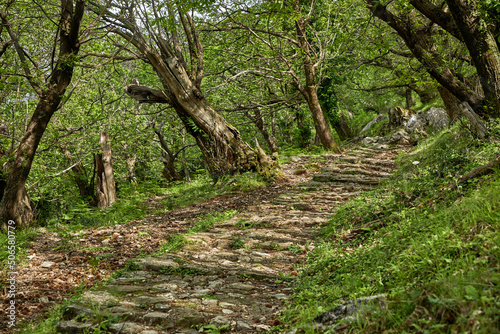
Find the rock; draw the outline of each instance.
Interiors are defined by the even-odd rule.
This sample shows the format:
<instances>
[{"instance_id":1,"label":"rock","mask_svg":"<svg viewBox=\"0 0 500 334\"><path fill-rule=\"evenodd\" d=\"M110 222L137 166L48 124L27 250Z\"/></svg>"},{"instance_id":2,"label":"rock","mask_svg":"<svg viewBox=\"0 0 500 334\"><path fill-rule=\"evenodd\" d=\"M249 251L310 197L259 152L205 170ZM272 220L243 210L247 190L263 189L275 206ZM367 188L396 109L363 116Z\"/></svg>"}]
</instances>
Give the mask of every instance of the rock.
<instances>
[{"instance_id":1,"label":"rock","mask_svg":"<svg viewBox=\"0 0 500 334\"><path fill-rule=\"evenodd\" d=\"M237 328L238 330L242 330L249 331L252 329L248 324L242 321L238 321L236 322Z\"/></svg>"},{"instance_id":2,"label":"rock","mask_svg":"<svg viewBox=\"0 0 500 334\"><path fill-rule=\"evenodd\" d=\"M199 314L193 312L185 311L188 312L184 314L180 314L177 319L176 324L178 327L187 328L192 328L205 323L205 320L203 316Z\"/></svg>"},{"instance_id":3,"label":"rock","mask_svg":"<svg viewBox=\"0 0 500 334\"><path fill-rule=\"evenodd\" d=\"M83 294L83 298L86 300L97 303L102 305L104 304L105 305L111 303L117 303L117 301L115 297L110 293L106 291L88 291Z\"/></svg>"},{"instance_id":4,"label":"rock","mask_svg":"<svg viewBox=\"0 0 500 334\"><path fill-rule=\"evenodd\" d=\"M68 320L72 319L78 316L88 317L92 317L95 314L93 310L87 307L80 305L75 304L71 304L63 308L63 319Z\"/></svg>"},{"instance_id":5,"label":"rock","mask_svg":"<svg viewBox=\"0 0 500 334\"><path fill-rule=\"evenodd\" d=\"M407 110L402 108L403 107L396 106L398 107L391 108L389 111L389 123L391 127L393 129L398 127L404 125L405 121L409 120L413 113L411 110Z\"/></svg>"},{"instance_id":6,"label":"rock","mask_svg":"<svg viewBox=\"0 0 500 334\"><path fill-rule=\"evenodd\" d=\"M430 108L426 114L426 119L428 123L433 129L435 131L439 131L449 126L450 120L448 114L444 109L432 107L433 108Z\"/></svg>"},{"instance_id":7,"label":"rock","mask_svg":"<svg viewBox=\"0 0 500 334\"><path fill-rule=\"evenodd\" d=\"M90 331L93 326L92 324L88 323L84 323L73 321L60 321L56 326L56 333L75 334L83 333L87 331Z\"/></svg>"},{"instance_id":8,"label":"rock","mask_svg":"<svg viewBox=\"0 0 500 334\"><path fill-rule=\"evenodd\" d=\"M410 138L407 132L403 130L399 130L399 131L391 135L384 137L382 144L386 143L387 144L405 145L409 145L410 143Z\"/></svg>"},{"instance_id":9,"label":"rock","mask_svg":"<svg viewBox=\"0 0 500 334\"><path fill-rule=\"evenodd\" d=\"M147 289L148 288L143 286L125 285L108 285L106 289L114 293L123 294L135 292L142 291Z\"/></svg>"},{"instance_id":10,"label":"rock","mask_svg":"<svg viewBox=\"0 0 500 334\"><path fill-rule=\"evenodd\" d=\"M374 295L376 296L364 297L358 298L354 300L350 300L344 303L343 303L329 311L323 313L317 316L313 321L320 324L327 325L332 325L339 321L344 319L351 318L355 315L362 314L371 309L376 308L381 309L379 308L385 307L385 301L386 295Z\"/></svg>"},{"instance_id":11,"label":"rock","mask_svg":"<svg viewBox=\"0 0 500 334\"><path fill-rule=\"evenodd\" d=\"M252 285L241 283L233 283L228 286L228 288L232 290L245 291L249 291L254 289L255 287Z\"/></svg>"},{"instance_id":12,"label":"rock","mask_svg":"<svg viewBox=\"0 0 500 334\"><path fill-rule=\"evenodd\" d=\"M222 316L216 316L215 318L211 319L210 324L212 324L218 327L220 327L224 325L230 324L230 320L226 317Z\"/></svg>"},{"instance_id":13,"label":"rock","mask_svg":"<svg viewBox=\"0 0 500 334\"><path fill-rule=\"evenodd\" d=\"M410 145L410 138L408 134L405 130L399 130L399 131L390 135L383 137L367 137L362 140L362 144L366 146L370 145L377 146L390 144L395 145Z\"/></svg>"},{"instance_id":14,"label":"rock","mask_svg":"<svg viewBox=\"0 0 500 334\"><path fill-rule=\"evenodd\" d=\"M127 318L125 319L129 320L135 320L140 312L142 312L138 309L134 309L122 306L115 306L107 309L106 310L106 311L115 316Z\"/></svg>"},{"instance_id":15,"label":"rock","mask_svg":"<svg viewBox=\"0 0 500 334\"><path fill-rule=\"evenodd\" d=\"M39 298L39 302L44 304L48 304L50 302L48 298L49 297L44 296L44 297Z\"/></svg>"},{"instance_id":16,"label":"rock","mask_svg":"<svg viewBox=\"0 0 500 334\"><path fill-rule=\"evenodd\" d=\"M131 322L126 322L122 323L115 323L111 325L109 329L111 333L128 334L144 333L140 331L144 329L144 327L138 324Z\"/></svg>"},{"instance_id":17,"label":"rock","mask_svg":"<svg viewBox=\"0 0 500 334\"><path fill-rule=\"evenodd\" d=\"M175 326L175 322L173 321L172 317L169 313L159 312L150 312L152 313L147 313L143 318L146 323L146 324L154 326L156 325L160 325L164 327L165 328L172 328Z\"/></svg>"},{"instance_id":18,"label":"rock","mask_svg":"<svg viewBox=\"0 0 500 334\"><path fill-rule=\"evenodd\" d=\"M55 265L55 263L50 261L44 261L40 266L43 268L50 268Z\"/></svg>"},{"instance_id":19,"label":"rock","mask_svg":"<svg viewBox=\"0 0 500 334\"><path fill-rule=\"evenodd\" d=\"M405 127L405 131L409 133L412 133L416 131L425 131L425 127L428 123L426 114L423 113L425 112L420 111L419 112L411 117L408 121Z\"/></svg>"}]
</instances>

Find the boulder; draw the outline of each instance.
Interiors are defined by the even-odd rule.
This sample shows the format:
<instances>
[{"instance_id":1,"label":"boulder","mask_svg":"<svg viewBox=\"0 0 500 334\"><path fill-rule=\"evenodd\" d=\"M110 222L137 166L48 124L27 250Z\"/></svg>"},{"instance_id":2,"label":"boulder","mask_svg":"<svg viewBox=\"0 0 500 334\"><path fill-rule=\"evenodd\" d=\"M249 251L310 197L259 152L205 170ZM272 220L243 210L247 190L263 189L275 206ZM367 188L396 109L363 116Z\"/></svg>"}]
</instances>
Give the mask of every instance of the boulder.
<instances>
[{"instance_id":1,"label":"boulder","mask_svg":"<svg viewBox=\"0 0 500 334\"><path fill-rule=\"evenodd\" d=\"M444 109L432 107L433 108L430 108L426 114L426 118L427 122L432 128L435 131L439 131L449 126L450 122L450 121L449 117L447 113Z\"/></svg>"},{"instance_id":2,"label":"boulder","mask_svg":"<svg viewBox=\"0 0 500 334\"><path fill-rule=\"evenodd\" d=\"M405 131L410 134L416 131L419 132L425 131L424 129L427 124L427 118L426 114L422 111L419 111L418 113L412 116L411 117L408 121L405 127Z\"/></svg>"},{"instance_id":3,"label":"boulder","mask_svg":"<svg viewBox=\"0 0 500 334\"><path fill-rule=\"evenodd\" d=\"M398 107L391 108L388 113L389 117L389 123L391 127L393 129L403 125L408 121L413 114L414 112L410 110L405 109L401 107L397 106Z\"/></svg>"},{"instance_id":4,"label":"boulder","mask_svg":"<svg viewBox=\"0 0 500 334\"><path fill-rule=\"evenodd\" d=\"M329 311L323 313L314 318L314 322L325 325L333 325L338 322L345 319L351 319L357 315L361 315L369 311L384 308L385 304L386 295L373 295L375 296L357 298L357 299L348 301L343 303Z\"/></svg>"}]
</instances>

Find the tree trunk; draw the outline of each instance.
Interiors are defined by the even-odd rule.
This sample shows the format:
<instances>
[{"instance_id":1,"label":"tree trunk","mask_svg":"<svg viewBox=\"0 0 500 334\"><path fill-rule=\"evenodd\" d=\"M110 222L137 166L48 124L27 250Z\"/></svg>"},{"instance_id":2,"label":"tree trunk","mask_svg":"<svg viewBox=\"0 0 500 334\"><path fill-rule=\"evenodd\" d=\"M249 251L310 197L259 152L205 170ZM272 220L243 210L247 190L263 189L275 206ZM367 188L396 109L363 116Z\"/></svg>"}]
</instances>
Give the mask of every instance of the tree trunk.
<instances>
[{"instance_id":1,"label":"tree trunk","mask_svg":"<svg viewBox=\"0 0 500 334\"><path fill-rule=\"evenodd\" d=\"M94 191L93 184L93 178L89 183L88 181L87 174L84 167L80 162L74 163L74 159L71 153L66 146L62 146L61 149L63 154L67 157L70 164L75 164L71 168L75 182L79 190L79 193L82 198L90 198L92 202L95 201Z\"/></svg>"},{"instance_id":2,"label":"tree trunk","mask_svg":"<svg viewBox=\"0 0 500 334\"><path fill-rule=\"evenodd\" d=\"M487 130L484 124L480 118L474 111L467 102L464 102L460 105L462 110L462 115L466 117L469 121L472 126L472 131L478 138L483 139L486 137Z\"/></svg>"},{"instance_id":3,"label":"tree trunk","mask_svg":"<svg viewBox=\"0 0 500 334\"><path fill-rule=\"evenodd\" d=\"M268 132L261 113L260 112L259 108L254 108L253 110L254 114L253 116L249 115L249 113L245 111L245 114L255 125L264 138L265 141L271 152L272 153L274 153L278 151L278 147L276 144L277 141L275 137L274 137Z\"/></svg>"},{"instance_id":4,"label":"tree trunk","mask_svg":"<svg viewBox=\"0 0 500 334\"><path fill-rule=\"evenodd\" d=\"M481 109L487 115L498 117L500 116L500 51L496 43L495 38L484 21L481 18L475 1L465 0L446 0L452 15L467 47L471 56L474 65L477 71L484 94L484 104Z\"/></svg>"},{"instance_id":5,"label":"tree trunk","mask_svg":"<svg viewBox=\"0 0 500 334\"><path fill-rule=\"evenodd\" d=\"M72 0L61 1L61 16L59 24L59 56L45 88L32 81L29 69L25 67L30 83L39 96L39 101L36 108L12 160L7 166L8 173L4 192L0 205L0 220L3 227L9 219L15 221L17 226L26 227L34 219L34 214L27 198L25 187L38 146L52 116L59 107L61 100L72 77L75 62L68 61L77 55L80 47L79 38L80 23L84 13L85 1L76 1L75 7ZM25 59L25 52L18 43L17 38L12 33L11 38L15 41L19 59ZM9 26L6 15L0 11L1 20L3 24ZM8 27L9 35L13 32Z\"/></svg>"},{"instance_id":6,"label":"tree trunk","mask_svg":"<svg viewBox=\"0 0 500 334\"><path fill-rule=\"evenodd\" d=\"M134 153L134 154L126 156L126 162L128 175L127 177L130 183L137 184L137 179L135 173L135 167L137 159L137 154Z\"/></svg>"},{"instance_id":7,"label":"tree trunk","mask_svg":"<svg viewBox=\"0 0 500 334\"><path fill-rule=\"evenodd\" d=\"M334 126L334 127L336 131L339 136L340 140L344 141L352 137L352 132L347 122L347 118L344 113L340 110L339 111L340 115L340 119Z\"/></svg>"},{"instance_id":8,"label":"tree trunk","mask_svg":"<svg viewBox=\"0 0 500 334\"><path fill-rule=\"evenodd\" d=\"M112 161L112 154L108 134L101 130L100 139L100 144L102 145L103 153L96 155L97 183L97 194L98 206L101 208L105 208L111 206L116 200L116 187L113 170Z\"/></svg>"},{"instance_id":9,"label":"tree trunk","mask_svg":"<svg viewBox=\"0 0 500 334\"><path fill-rule=\"evenodd\" d=\"M460 105L460 101L452 94L445 88L439 85L437 89L444 104L448 115L450 119L450 122L454 122L462 113L462 108Z\"/></svg>"},{"instance_id":10,"label":"tree trunk","mask_svg":"<svg viewBox=\"0 0 500 334\"><path fill-rule=\"evenodd\" d=\"M209 168L216 174L238 171L261 170L262 159L267 159L267 157L260 155L246 143L242 141L239 131L214 110L197 87L193 85L186 72L175 57L169 57L164 60L161 56L141 43L136 42L138 48L143 52L160 75L164 85L169 94L163 92L185 125L187 130L195 139L203 154ZM137 85L129 85L125 89L128 94L132 87L137 92ZM275 164L273 168L278 168Z\"/></svg>"},{"instance_id":11,"label":"tree trunk","mask_svg":"<svg viewBox=\"0 0 500 334\"><path fill-rule=\"evenodd\" d=\"M310 56L310 49L306 34L306 22L303 17L299 17L295 22L298 39L303 55L303 66L306 82L306 87L301 87L298 82L295 82L296 87L302 94L305 98L312 115L316 132L322 144L325 149L330 149L337 153L341 152L340 148L333 138L328 122L326 120L320 105L317 93L317 83L316 81L314 65ZM296 9L299 13L298 4L296 4L297 8Z\"/></svg>"},{"instance_id":12,"label":"tree trunk","mask_svg":"<svg viewBox=\"0 0 500 334\"><path fill-rule=\"evenodd\" d=\"M191 182L191 179L188 167L187 166L185 150L182 150L182 164L184 172L184 177L186 182ZM182 134L182 145L185 146L185 141L186 137L185 134L185 129L183 129Z\"/></svg>"},{"instance_id":13,"label":"tree trunk","mask_svg":"<svg viewBox=\"0 0 500 334\"><path fill-rule=\"evenodd\" d=\"M158 130L155 129L155 132L160 142L160 144L163 150L162 153L162 163L164 164L164 168L162 172L163 175L168 182L174 181L181 180L180 176L177 172L175 168L174 163L178 156L172 152L169 147L161 131L162 124Z\"/></svg>"}]
</instances>

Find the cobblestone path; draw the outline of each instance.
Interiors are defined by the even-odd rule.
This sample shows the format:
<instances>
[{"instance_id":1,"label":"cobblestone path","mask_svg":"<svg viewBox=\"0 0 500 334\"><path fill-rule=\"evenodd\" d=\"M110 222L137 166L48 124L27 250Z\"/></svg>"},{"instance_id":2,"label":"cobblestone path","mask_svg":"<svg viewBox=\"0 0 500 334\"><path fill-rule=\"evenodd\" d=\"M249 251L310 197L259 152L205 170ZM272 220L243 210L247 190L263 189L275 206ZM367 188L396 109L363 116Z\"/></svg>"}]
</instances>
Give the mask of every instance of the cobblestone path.
<instances>
[{"instance_id":1,"label":"cobblestone path","mask_svg":"<svg viewBox=\"0 0 500 334\"><path fill-rule=\"evenodd\" d=\"M301 174L316 170L316 174L306 182L298 183L274 200L249 207L226 220L217 222L209 231L184 235L186 242L183 247L165 255L135 259L122 274L103 287L85 292L79 301L67 307L64 314L65 320L58 323L58 333L80 333L98 326L107 327L107 332L125 334L182 333L217 333L216 329L227 329L227 333L255 333L266 332L279 323L279 315L292 291L286 282L297 275L297 266L314 246L319 226L328 220L336 206L345 202L362 191L376 186L392 172L398 149L382 150L358 148L340 156L332 156L326 167L320 168L321 163L313 161L306 157L292 157L294 169L285 165L285 174L297 179Z\"/></svg>"}]
</instances>

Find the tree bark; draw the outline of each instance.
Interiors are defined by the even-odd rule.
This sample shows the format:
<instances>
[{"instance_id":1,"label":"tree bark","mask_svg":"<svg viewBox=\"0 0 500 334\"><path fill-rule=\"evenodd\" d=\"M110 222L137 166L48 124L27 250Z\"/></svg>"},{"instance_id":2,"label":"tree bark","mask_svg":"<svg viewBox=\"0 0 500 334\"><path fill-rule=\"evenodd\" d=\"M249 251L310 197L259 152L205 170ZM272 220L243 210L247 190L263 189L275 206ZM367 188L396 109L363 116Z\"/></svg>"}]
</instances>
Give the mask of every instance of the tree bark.
<instances>
[{"instance_id":1,"label":"tree bark","mask_svg":"<svg viewBox=\"0 0 500 334\"><path fill-rule=\"evenodd\" d=\"M310 111L311 111L317 135L325 149L330 149L337 153L341 153L341 149L335 141L331 133L329 125L322 111L317 92L317 84L315 74L315 69L310 54L310 48L306 34L306 21L301 15L295 22L297 36L301 50L303 53L303 67L305 76L306 86L302 88L297 81L295 84L296 88L302 93L306 100ZM296 11L299 12L299 5L296 1Z\"/></svg>"},{"instance_id":2,"label":"tree bark","mask_svg":"<svg viewBox=\"0 0 500 334\"><path fill-rule=\"evenodd\" d=\"M278 147L276 143L277 142L276 138L269 133L264 122L263 116L262 115L258 107L253 109L254 115L252 116L246 111L245 110L245 114L255 125L264 138L269 149L270 149L271 153L274 153L278 151Z\"/></svg>"},{"instance_id":3,"label":"tree bark","mask_svg":"<svg viewBox=\"0 0 500 334\"><path fill-rule=\"evenodd\" d=\"M176 171L174 163L178 156L172 152L169 147L161 131L161 125L160 128L154 130L160 142L160 144L163 150L162 153L162 162L164 165L164 169L162 172L163 175L168 182L176 181L181 179L180 175Z\"/></svg>"},{"instance_id":4,"label":"tree bark","mask_svg":"<svg viewBox=\"0 0 500 334\"><path fill-rule=\"evenodd\" d=\"M462 108L460 105L460 101L452 94L445 88L439 85L437 89L443 102L445 106L446 110L451 122L454 122L462 113Z\"/></svg>"},{"instance_id":5,"label":"tree bark","mask_svg":"<svg viewBox=\"0 0 500 334\"><path fill-rule=\"evenodd\" d=\"M481 109L485 114L496 117L500 117L500 51L493 35L486 24L480 16L479 11L475 2L470 0L446 0L450 10L471 56L474 65L477 71L484 94L484 104Z\"/></svg>"},{"instance_id":6,"label":"tree bark","mask_svg":"<svg viewBox=\"0 0 500 334\"><path fill-rule=\"evenodd\" d=\"M105 208L111 206L116 200L116 187L112 163L112 154L108 135L105 131L101 131L100 138L100 144L102 145L103 153L96 154L97 183L97 194L98 206L101 208Z\"/></svg>"},{"instance_id":7,"label":"tree bark","mask_svg":"<svg viewBox=\"0 0 500 334\"><path fill-rule=\"evenodd\" d=\"M462 115L466 117L469 121L472 126L472 131L478 138L483 139L486 137L487 130L484 124L481 119L474 111L467 102L464 102L460 105L462 110Z\"/></svg>"},{"instance_id":8,"label":"tree bark","mask_svg":"<svg viewBox=\"0 0 500 334\"><path fill-rule=\"evenodd\" d=\"M195 139L205 158L206 163L213 173L217 174L238 171L261 170L262 159L267 159L267 157L258 155L256 151L242 141L239 131L215 111L189 77L185 69L174 55L169 52L167 48L160 45L161 55L143 42L144 40L118 29L111 30L130 41L146 58L155 69L163 83L165 90L163 91L169 104L173 107L185 125L187 130ZM129 85L124 90L129 91L133 85ZM137 91L139 85L133 88ZM144 102L140 98L138 102ZM278 168L275 164L273 168Z\"/></svg>"},{"instance_id":9,"label":"tree bark","mask_svg":"<svg viewBox=\"0 0 500 334\"><path fill-rule=\"evenodd\" d=\"M79 193L82 198L90 198L93 203L95 200L95 195L93 185L93 178L89 183L87 179L87 174L83 165L79 162L73 164L74 159L71 153L64 145L61 149L63 154L67 157L69 161L73 166L71 169L72 170L75 182L79 190Z\"/></svg>"}]
</instances>

